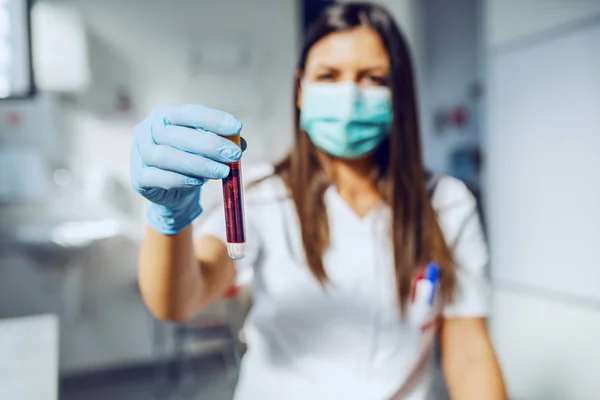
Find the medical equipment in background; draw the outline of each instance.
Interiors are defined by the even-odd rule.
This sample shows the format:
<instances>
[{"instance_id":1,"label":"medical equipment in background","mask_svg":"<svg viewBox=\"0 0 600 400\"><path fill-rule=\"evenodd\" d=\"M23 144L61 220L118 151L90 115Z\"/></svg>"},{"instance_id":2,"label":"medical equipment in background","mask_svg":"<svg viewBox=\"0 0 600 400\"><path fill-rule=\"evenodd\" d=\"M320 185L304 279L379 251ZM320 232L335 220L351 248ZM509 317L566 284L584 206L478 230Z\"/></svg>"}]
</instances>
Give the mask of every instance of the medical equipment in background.
<instances>
[{"instance_id":1,"label":"medical equipment in background","mask_svg":"<svg viewBox=\"0 0 600 400\"><path fill-rule=\"evenodd\" d=\"M229 175L223 181L223 194L225 218L228 254L231 258L235 260L243 258L245 254L245 226L243 200L242 172L241 161L226 164L230 167ZM241 137L239 133L239 134L226 138L241 147Z\"/></svg>"},{"instance_id":2,"label":"medical equipment in background","mask_svg":"<svg viewBox=\"0 0 600 400\"><path fill-rule=\"evenodd\" d=\"M462 105L447 109L440 109L435 112L434 121L435 131L437 135L442 135L453 129L461 133L464 133L464 129L470 122L470 113L468 108Z\"/></svg>"},{"instance_id":3,"label":"medical equipment in background","mask_svg":"<svg viewBox=\"0 0 600 400\"><path fill-rule=\"evenodd\" d=\"M467 89L465 96L461 99L457 99L454 103L443 107L436 107L433 113L433 121L434 131L437 136L443 136L459 134L460 135L472 135L474 131L480 129L477 116L479 107L483 93L483 85L476 81L471 83Z\"/></svg>"},{"instance_id":4,"label":"medical equipment in background","mask_svg":"<svg viewBox=\"0 0 600 400\"><path fill-rule=\"evenodd\" d=\"M455 177L459 178L470 186L477 188L479 188L481 170L482 166L482 158L481 149L478 144L465 144L463 145L459 145L452 149L449 155L450 172Z\"/></svg>"}]
</instances>

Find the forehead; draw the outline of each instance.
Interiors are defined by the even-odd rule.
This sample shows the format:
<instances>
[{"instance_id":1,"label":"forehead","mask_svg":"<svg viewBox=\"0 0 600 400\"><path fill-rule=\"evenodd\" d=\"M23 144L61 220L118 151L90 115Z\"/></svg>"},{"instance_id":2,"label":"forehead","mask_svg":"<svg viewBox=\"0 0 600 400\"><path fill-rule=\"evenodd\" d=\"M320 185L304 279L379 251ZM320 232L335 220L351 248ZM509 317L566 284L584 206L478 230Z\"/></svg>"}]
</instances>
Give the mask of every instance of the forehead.
<instances>
[{"instance_id":1,"label":"forehead","mask_svg":"<svg viewBox=\"0 0 600 400\"><path fill-rule=\"evenodd\" d=\"M348 30L331 33L314 44L307 55L306 66L307 69L317 67L321 64L340 67L346 66L362 67L360 66L370 67L373 63L384 64L389 64L389 57L381 39L377 32L368 27L361 26Z\"/></svg>"}]
</instances>

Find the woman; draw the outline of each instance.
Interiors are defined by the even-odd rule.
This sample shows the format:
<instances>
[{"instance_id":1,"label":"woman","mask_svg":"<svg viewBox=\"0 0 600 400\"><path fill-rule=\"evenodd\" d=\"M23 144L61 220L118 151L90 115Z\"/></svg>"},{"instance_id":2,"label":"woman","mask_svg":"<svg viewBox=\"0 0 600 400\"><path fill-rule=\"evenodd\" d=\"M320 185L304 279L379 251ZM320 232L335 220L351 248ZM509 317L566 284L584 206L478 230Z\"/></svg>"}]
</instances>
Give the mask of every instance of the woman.
<instances>
[{"instance_id":1,"label":"woman","mask_svg":"<svg viewBox=\"0 0 600 400\"><path fill-rule=\"evenodd\" d=\"M230 171L224 163L240 159L243 150L221 137L239 133L242 124L232 116L220 111L191 105L158 109L136 128L132 157L132 185L151 202L148 212L150 226L142 244L139 274L144 301L157 318L184 322L226 291L233 281L252 271L253 306L244 326L248 349L244 357L235 398L239 400L272 399L424 399L431 395L434 339L439 331L443 369L452 399L506 399L503 382L486 327L486 284L483 271L488 259L474 199L462 183L451 178L428 179L422 163L413 74L407 45L389 14L378 6L363 3L335 5L326 11L310 29L298 65L296 81L296 144L286 158L267 176L251 185L245 193L248 235L256 250L237 264L227 256L223 214L208 215L193 236L191 222L203 212L199 204L200 188L206 179L222 179Z\"/></svg>"}]
</instances>

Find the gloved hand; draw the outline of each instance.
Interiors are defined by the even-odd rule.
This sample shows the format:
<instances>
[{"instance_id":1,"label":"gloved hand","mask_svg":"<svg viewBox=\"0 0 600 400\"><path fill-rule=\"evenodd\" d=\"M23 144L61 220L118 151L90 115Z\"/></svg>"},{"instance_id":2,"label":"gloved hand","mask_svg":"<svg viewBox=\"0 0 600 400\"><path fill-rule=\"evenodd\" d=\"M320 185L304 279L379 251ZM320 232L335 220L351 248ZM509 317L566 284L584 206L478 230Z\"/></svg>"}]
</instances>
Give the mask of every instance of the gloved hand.
<instances>
[{"instance_id":1,"label":"gloved hand","mask_svg":"<svg viewBox=\"0 0 600 400\"><path fill-rule=\"evenodd\" d=\"M175 234L190 224L202 211L199 200L201 187L206 179L222 179L228 176L229 168L225 163L239 160L242 154L242 149L230 141L220 136L235 135L241 131L241 123L235 117L224 112L198 105L184 105L159 108L152 112L148 117L135 127L130 159L130 167L131 183L135 190L151 202L147 212L147 217L151 226L157 231L164 234Z\"/></svg>"}]
</instances>

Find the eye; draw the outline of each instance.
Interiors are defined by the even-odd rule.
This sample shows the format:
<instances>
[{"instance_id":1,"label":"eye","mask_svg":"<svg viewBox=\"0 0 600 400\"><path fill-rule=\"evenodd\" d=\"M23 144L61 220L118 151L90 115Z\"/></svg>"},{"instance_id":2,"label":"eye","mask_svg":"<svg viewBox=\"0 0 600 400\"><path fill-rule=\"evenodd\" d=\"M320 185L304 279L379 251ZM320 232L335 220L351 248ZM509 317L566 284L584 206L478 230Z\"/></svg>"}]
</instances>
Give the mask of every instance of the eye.
<instances>
[{"instance_id":1,"label":"eye","mask_svg":"<svg viewBox=\"0 0 600 400\"><path fill-rule=\"evenodd\" d=\"M330 72L326 72L328 73L321 73L316 76L316 80L320 82L325 82L334 80L335 78L334 74Z\"/></svg>"},{"instance_id":2,"label":"eye","mask_svg":"<svg viewBox=\"0 0 600 400\"><path fill-rule=\"evenodd\" d=\"M385 86L388 84L388 80L387 77L375 76L367 76L366 78L368 83L372 85L381 86Z\"/></svg>"}]
</instances>

